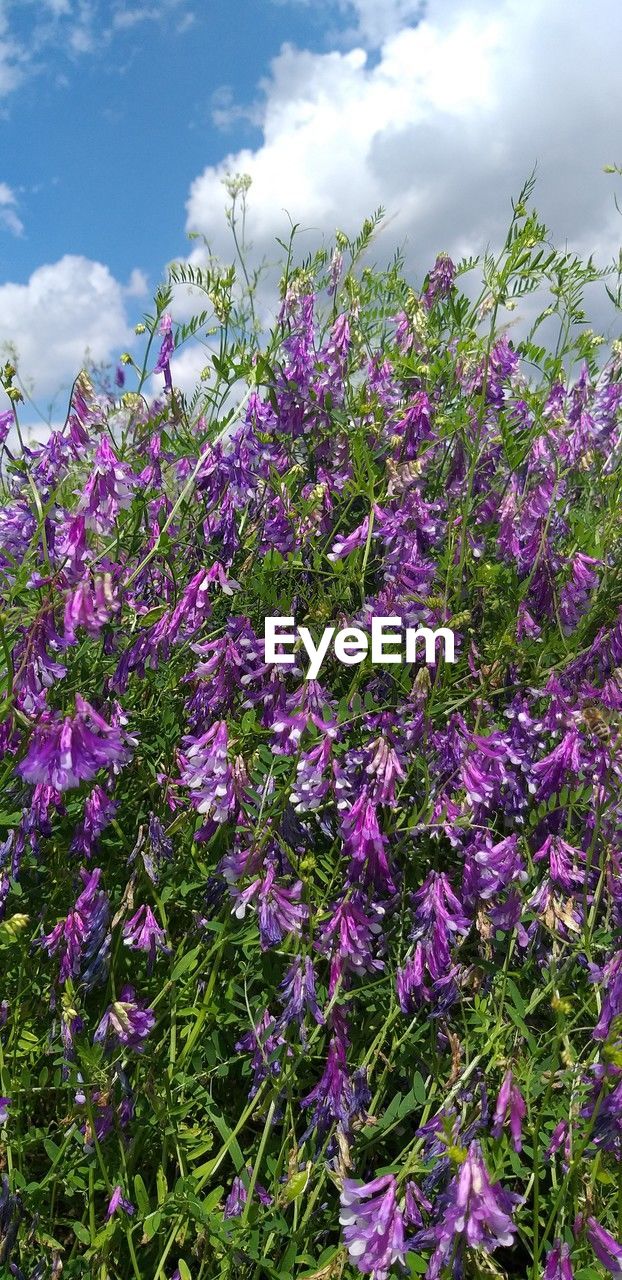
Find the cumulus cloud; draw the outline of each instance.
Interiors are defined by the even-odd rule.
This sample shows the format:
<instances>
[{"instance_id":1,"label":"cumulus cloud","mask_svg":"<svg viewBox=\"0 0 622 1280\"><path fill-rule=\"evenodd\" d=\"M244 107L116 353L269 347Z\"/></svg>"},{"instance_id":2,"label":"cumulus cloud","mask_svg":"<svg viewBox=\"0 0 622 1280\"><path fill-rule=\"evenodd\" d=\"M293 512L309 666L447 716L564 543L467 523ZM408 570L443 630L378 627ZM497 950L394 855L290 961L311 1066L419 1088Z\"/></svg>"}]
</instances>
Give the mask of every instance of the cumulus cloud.
<instances>
[{"instance_id":1,"label":"cumulus cloud","mask_svg":"<svg viewBox=\"0 0 622 1280\"><path fill-rule=\"evenodd\" d=\"M96 364L111 361L134 340L126 309L126 296L134 296L142 277L134 273L127 288L117 281L106 266L77 255L65 255L60 261L37 268L25 284L7 283L0 285L0 351L15 348L20 376L36 398L52 397L70 384L87 357Z\"/></svg>"},{"instance_id":2,"label":"cumulus cloud","mask_svg":"<svg viewBox=\"0 0 622 1280\"><path fill-rule=\"evenodd\" d=\"M494 7L483 0L430 0L422 21L412 25L417 7L408 0L356 0L349 7L368 43L380 42L373 55L363 46L319 53L284 45L263 84L262 145L231 153L219 165L207 167L192 184L187 204L187 229L204 233L216 254L232 257L224 217L222 180L227 172L246 172L253 178L249 198L249 224L256 254L274 254L274 236L288 230L288 216L314 232L356 231L365 217L381 204L387 209L387 228L376 250L377 260L386 260L396 242L404 247L408 268L421 277L440 248L459 256L499 242L506 228L513 198L535 165L537 170L536 204L557 240L611 259L621 238L611 179L602 173L605 163L619 160L619 128L622 100L614 34L622 35L622 13L616 0L591 7L578 0L500 0Z\"/></svg>"}]
</instances>

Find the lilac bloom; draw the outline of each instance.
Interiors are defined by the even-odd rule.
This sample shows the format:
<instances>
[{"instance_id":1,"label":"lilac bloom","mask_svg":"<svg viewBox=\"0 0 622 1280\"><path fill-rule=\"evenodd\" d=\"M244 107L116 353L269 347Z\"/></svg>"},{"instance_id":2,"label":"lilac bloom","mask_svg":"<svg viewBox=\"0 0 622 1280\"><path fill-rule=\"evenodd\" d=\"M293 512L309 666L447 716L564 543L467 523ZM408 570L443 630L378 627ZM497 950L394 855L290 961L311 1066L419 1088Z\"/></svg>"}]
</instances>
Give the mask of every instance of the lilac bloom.
<instances>
[{"instance_id":1,"label":"lilac bloom","mask_svg":"<svg viewBox=\"0 0 622 1280\"><path fill-rule=\"evenodd\" d=\"M342 828L344 839L344 856L350 860L348 879L353 883L361 883L366 886L372 886L381 893L388 894L394 893L396 887L390 870L386 852L387 841L379 826L376 807L365 790L362 791L342 820Z\"/></svg>"},{"instance_id":2,"label":"lilac bloom","mask_svg":"<svg viewBox=\"0 0 622 1280\"><path fill-rule=\"evenodd\" d=\"M331 917L321 926L315 945L324 954L330 956L331 962L329 989L329 998L333 995L338 981L349 973L359 977L365 973L383 969L384 963L375 953L382 933L384 910L378 906L364 906L361 895L353 895L344 899L335 908Z\"/></svg>"},{"instance_id":3,"label":"lilac bloom","mask_svg":"<svg viewBox=\"0 0 622 1280\"><path fill-rule=\"evenodd\" d=\"M377 804L381 803L394 806L396 802L395 797L395 786L397 781L403 781L406 777L402 764L396 751L384 737L382 735L370 745L369 750L370 761L366 766L366 773L372 777L372 788L369 797Z\"/></svg>"},{"instance_id":4,"label":"lilac bloom","mask_svg":"<svg viewBox=\"0 0 622 1280\"><path fill-rule=\"evenodd\" d=\"M243 1177L238 1174L234 1179L226 1201L223 1214L225 1219L240 1216L248 1198L248 1192L246 1183ZM254 1193L259 1203L266 1207L273 1203L273 1199L262 1185L256 1180L254 1187ZM252 1175L252 1166L248 1165L246 1169L247 1181Z\"/></svg>"},{"instance_id":5,"label":"lilac bloom","mask_svg":"<svg viewBox=\"0 0 622 1280\"><path fill-rule=\"evenodd\" d=\"M290 931L298 935L308 915L308 908L299 902L303 884L299 881L290 887L282 887L275 883L275 870L273 865L269 865L263 878L257 879L244 891L236 894L236 904L232 911L239 918L243 918L247 906L253 899L257 899L257 904L261 946L263 950L278 944Z\"/></svg>"},{"instance_id":6,"label":"lilac bloom","mask_svg":"<svg viewBox=\"0 0 622 1280\"><path fill-rule=\"evenodd\" d=\"M297 765L297 777L290 798L297 813L316 812L326 799L330 788L330 782L327 772L330 764L332 745L330 737L326 736L318 744L304 751Z\"/></svg>"},{"instance_id":7,"label":"lilac bloom","mask_svg":"<svg viewBox=\"0 0 622 1280\"><path fill-rule=\"evenodd\" d=\"M358 1070L351 1077L347 1065L344 1037L336 1034L331 1040L323 1073L317 1084L301 1102L302 1108L312 1107L307 1137L315 1127L322 1136L336 1124L343 1133L348 1134L355 1120L364 1121L370 1097L365 1070Z\"/></svg>"},{"instance_id":8,"label":"lilac bloom","mask_svg":"<svg viewBox=\"0 0 622 1280\"><path fill-rule=\"evenodd\" d=\"M444 1210L435 1231L437 1244L427 1272L429 1280L437 1280L450 1258L457 1241L461 1239L470 1247L479 1247L490 1253L498 1247L507 1247L513 1245L516 1229L511 1216L514 1205L519 1202L519 1197L505 1191L499 1183L491 1184L479 1145L474 1141L470 1144L466 1158L448 1188Z\"/></svg>"},{"instance_id":9,"label":"lilac bloom","mask_svg":"<svg viewBox=\"0 0 622 1280\"><path fill-rule=\"evenodd\" d=\"M67 597L64 612L64 638L66 642L75 643L77 628L81 627L91 635L97 635L120 607L114 591L110 573L96 575L93 583L89 578L79 583Z\"/></svg>"},{"instance_id":10,"label":"lilac bloom","mask_svg":"<svg viewBox=\"0 0 622 1280\"><path fill-rule=\"evenodd\" d=\"M71 844L72 851L82 853L86 858L90 857L101 835L112 820L117 810L117 803L108 796L97 783L85 802L83 819L76 829Z\"/></svg>"},{"instance_id":11,"label":"lilac bloom","mask_svg":"<svg viewBox=\"0 0 622 1280\"><path fill-rule=\"evenodd\" d=\"M127 464L120 462L111 446L108 437L104 435L100 441L90 468L90 474L78 504L78 512L84 515L86 527L91 528L100 533L107 533L114 524L119 511L130 506L133 498L133 490L137 479Z\"/></svg>"},{"instance_id":12,"label":"lilac bloom","mask_svg":"<svg viewBox=\"0 0 622 1280\"><path fill-rule=\"evenodd\" d=\"M276 1022L266 1009L259 1020L251 1030L243 1035L235 1045L236 1052L252 1052L251 1062L252 1082L249 1097L254 1097L264 1079L271 1077L275 1079L280 1075L282 1068L280 1058L282 1048L287 1044L284 1038L278 1031ZM291 1047L284 1050L287 1056L291 1056Z\"/></svg>"},{"instance_id":13,"label":"lilac bloom","mask_svg":"<svg viewBox=\"0 0 622 1280\"><path fill-rule=\"evenodd\" d=\"M218 824L226 821L235 805L232 768L228 761L228 734L226 722L222 720L215 722L209 730L200 737L186 736L183 740L184 751L180 754L181 780L190 789L192 801L199 813L210 815Z\"/></svg>"},{"instance_id":14,"label":"lilac bloom","mask_svg":"<svg viewBox=\"0 0 622 1280\"><path fill-rule=\"evenodd\" d=\"M372 1280L388 1280L389 1272L395 1261L405 1266L405 1242L403 1212L397 1205L395 1176L389 1174L361 1185L348 1178L344 1179L340 1200L341 1205L340 1220L351 1263L363 1274L369 1274Z\"/></svg>"},{"instance_id":15,"label":"lilac bloom","mask_svg":"<svg viewBox=\"0 0 622 1280\"><path fill-rule=\"evenodd\" d=\"M157 361L154 370L155 373L164 372L165 381L165 385L168 390L172 390L172 380L170 370L170 360L174 351L174 342L172 334L172 319L169 313L164 313L161 318L160 325L160 331L163 337Z\"/></svg>"},{"instance_id":16,"label":"lilac bloom","mask_svg":"<svg viewBox=\"0 0 622 1280\"><path fill-rule=\"evenodd\" d=\"M591 972L592 979L600 983L602 990L602 1005L599 1018L593 1032L593 1037L598 1040L606 1040L609 1034L613 1020L622 1014L622 950L615 952L607 962L601 971L595 970Z\"/></svg>"},{"instance_id":17,"label":"lilac bloom","mask_svg":"<svg viewBox=\"0 0 622 1280\"><path fill-rule=\"evenodd\" d=\"M604 1228L598 1222L594 1217L588 1216L585 1225L585 1231L586 1237L596 1257L615 1280L622 1280L622 1245Z\"/></svg>"},{"instance_id":18,"label":"lilac bloom","mask_svg":"<svg viewBox=\"0 0 622 1280\"><path fill-rule=\"evenodd\" d=\"M519 1153L522 1148L522 1122L526 1114L526 1105L518 1088L514 1083L511 1069L508 1069L502 1082L496 1104L491 1132L494 1137L498 1138L508 1117L514 1150Z\"/></svg>"},{"instance_id":19,"label":"lilac bloom","mask_svg":"<svg viewBox=\"0 0 622 1280\"><path fill-rule=\"evenodd\" d=\"M570 1260L570 1250L568 1245L558 1239L554 1244L553 1248L548 1252L542 1280L573 1280L573 1272Z\"/></svg>"},{"instance_id":20,"label":"lilac bloom","mask_svg":"<svg viewBox=\"0 0 622 1280\"><path fill-rule=\"evenodd\" d=\"M152 967L155 959L156 949L170 954L170 949L166 944L166 937L165 932L159 925L149 905L143 904L123 926L123 944L133 950L141 950L149 953L149 966Z\"/></svg>"},{"instance_id":21,"label":"lilac bloom","mask_svg":"<svg viewBox=\"0 0 622 1280\"><path fill-rule=\"evenodd\" d=\"M536 798L538 802L548 799L552 795L558 793L565 784L569 784L577 778L581 765L580 738L576 728L572 728L564 736L561 742L545 757L534 765L532 771L537 783Z\"/></svg>"},{"instance_id":22,"label":"lilac bloom","mask_svg":"<svg viewBox=\"0 0 622 1280\"><path fill-rule=\"evenodd\" d=\"M315 985L315 975L311 958L298 956L293 961L280 985L282 993L281 1000L285 1007L277 1025L280 1030L292 1022L297 1022L301 1030L301 1039L303 1034L302 1026L305 1010L309 1011L316 1023L323 1025L325 1020L317 1001Z\"/></svg>"},{"instance_id":23,"label":"lilac bloom","mask_svg":"<svg viewBox=\"0 0 622 1280\"><path fill-rule=\"evenodd\" d=\"M34 731L25 757L17 767L17 771L28 783L49 785L59 792L78 786L81 781L91 780L102 768L118 767L127 763L131 754L127 746L128 738L120 729L109 725L84 698L76 694L76 717L62 719L55 713L42 718Z\"/></svg>"},{"instance_id":24,"label":"lilac bloom","mask_svg":"<svg viewBox=\"0 0 622 1280\"><path fill-rule=\"evenodd\" d=\"M4 1125L6 1122L9 1114L9 1110L11 1102L11 1098L7 1097L0 1097L0 1125Z\"/></svg>"},{"instance_id":25,"label":"lilac bloom","mask_svg":"<svg viewBox=\"0 0 622 1280\"><path fill-rule=\"evenodd\" d=\"M126 984L121 990L119 1000L114 1001L108 1008L97 1028L94 1037L94 1042L106 1042L110 1039L113 1044L139 1052L144 1052L146 1039L155 1025L156 1018L154 1012L135 999L135 993L132 986Z\"/></svg>"},{"instance_id":26,"label":"lilac bloom","mask_svg":"<svg viewBox=\"0 0 622 1280\"><path fill-rule=\"evenodd\" d=\"M80 977L88 989L97 985L106 977L110 945L110 907L107 893L100 885L102 873L101 868L94 868L91 873L81 868L80 875L84 887L67 917L58 922L52 931L39 939L39 944L51 955L59 952L61 956L59 977L61 982Z\"/></svg>"},{"instance_id":27,"label":"lilac bloom","mask_svg":"<svg viewBox=\"0 0 622 1280\"><path fill-rule=\"evenodd\" d=\"M426 286L422 295L422 303L428 311L433 305L437 298L444 298L449 294L454 280L456 269L452 260L446 253L442 253L437 256L435 263L428 276Z\"/></svg>"},{"instance_id":28,"label":"lilac bloom","mask_svg":"<svg viewBox=\"0 0 622 1280\"><path fill-rule=\"evenodd\" d=\"M123 1195L121 1185L116 1185L110 1198L106 1214L106 1220L109 1220L118 1209L122 1210L128 1215L133 1215L135 1211L134 1207L130 1201Z\"/></svg>"}]
</instances>

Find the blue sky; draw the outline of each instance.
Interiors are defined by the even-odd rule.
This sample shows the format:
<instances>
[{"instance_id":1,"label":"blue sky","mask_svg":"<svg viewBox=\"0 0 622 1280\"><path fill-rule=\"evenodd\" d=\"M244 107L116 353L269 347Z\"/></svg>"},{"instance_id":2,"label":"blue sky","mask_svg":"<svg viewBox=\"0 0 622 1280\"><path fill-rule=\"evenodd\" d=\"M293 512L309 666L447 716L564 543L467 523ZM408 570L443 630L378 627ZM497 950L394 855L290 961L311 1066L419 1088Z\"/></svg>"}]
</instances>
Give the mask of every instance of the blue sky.
<instances>
[{"instance_id":1,"label":"blue sky","mask_svg":"<svg viewBox=\"0 0 622 1280\"><path fill-rule=\"evenodd\" d=\"M620 162L622 15L618 0L442 0L135 0L0 0L0 353L11 342L38 404L60 410L66 389L88 350L95 360L116 363L171 259L201 254L186 232L201 231L225 262L233 256L224 217L226 171L250 173L249 228L257 256L275 257L275 236L287 234L290 217L307 228L303 249L332 236L339 225L352 232L379 203L388 214L375 254L384 262L400 244L415 285L441 248L458 256L499 242L507 223L511 200L536 163L537 204L557 240L610 262L621 240L615 181L603 173L603 165ZM206 355L187 349L178 358L178 379L191 387Z\"/></svg>"},{"instance_id":2,"label":"blue sky","mask_svg":"<svg viewBox=\"0 0 622 1280\"><path fill-rule=\"evenodd\" d=\"M258 97L258 81L285 40L320 51L326 38L318 9L245 0L157 5L161 17L149 17L156 6L103 4L96 8L58 5L58 14L37 15L38 6L21 2L7 9L13 38L23 49L38 45L22 68L23 82L4 100L1 123L1 177L15 192L14 214L23 223L23 234L0 236L0 278L24 283L36 266L71 252L107 263L121 280L139 266L155 283L167 259L186 250L182 211L191 182L206 164L216 164L231 146L251 145L260 138L260 127L244 115ZM214 122L232 100L239 110L230 124Z\"/></svg>"}]
</instances>

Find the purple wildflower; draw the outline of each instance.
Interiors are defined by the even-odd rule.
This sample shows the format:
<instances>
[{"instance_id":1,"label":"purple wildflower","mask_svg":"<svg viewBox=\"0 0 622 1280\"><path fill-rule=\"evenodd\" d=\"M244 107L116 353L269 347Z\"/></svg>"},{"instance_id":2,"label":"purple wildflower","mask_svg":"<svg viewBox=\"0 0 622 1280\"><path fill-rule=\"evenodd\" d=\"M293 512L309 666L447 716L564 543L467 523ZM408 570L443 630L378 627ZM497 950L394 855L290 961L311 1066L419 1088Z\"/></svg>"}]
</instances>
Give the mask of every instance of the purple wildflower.
<instances>
[{"instance_id":1,"label":"purple wildflower","mask_svg":"<svg viewBox=\"0 0 622 1280\"><path fill-rule=\"evenodd\" d=\"M509 1122L513 1145L516 1152L520 1152L522 1148L522 1122L526 1114L526 1105L520 1092L513 1080L512 1070L508 1069L503 1079L498 1096L494 1114L491 1132L493 1136L498 1138L509 1115Z\"/></svg>"},{"instance_id":2,"label":"purple wildflower","mask_svg":"<svg viewBox=\"0 0 622 1280\"><path fill-rule=\"evenodd\" d=\"M130 1201L123 1195L121 1185L116 1185L110 1198L106 1214L106 1220L109 1220L118 1209L122 1210L128 1215L133 1215L135 1211L134 1207Z\"/></svg>"},{"instance_id":3,"label":"purple wildflower","mask_svg":"<svg viewBox=\"0 0 622 1280\"><path fill-rule=\"evenodd\" d=\"M120 993L120 998L111 1004L98 1025L94 1037L94 1042L102 1042L110 1040L115 1044L139 1052L144 1052L145 1041L155 1025L156 1017L152 1010L143 1005L135 999L135 992L132 986L125 984Z\"/></svg>"},{"instance_id":4,"label":"purple wildflower","mask_svg":"<svg viewBox=\"0 0 622 1280\"><path fill-rule=\"evenodd\" d=\"M558 1239L554 1244L553 1248L548 1252L543 1276L543 1280L573 1280L573 1272L570 1260L570 1250L568 1245Z\"/></svg>"},{"instance_id":5,"label":"purple wildflower","mask_svg":"<svg viewBox=\"0 0 622 1280\"><path fill-rule=\"evenodd\" d=\"M299 935L303 923L308 915L308 908L299 902L302 886L300 880L290 887L285 887L275 884L275 868L270 863L263 878L258 878L244 891L235 893L236 903L232 912L239 918L243 918L248 904L256 898L257 904L261 946L263 950L278 944L290 931Z\"/></svg>"},{"instance_id":6,"label":"purple wildflower","mask_svg":"<svg viewBox=\"0 0 622 1280\"><path fill-rule=\"evenodd\" d=\"M594 1217L589 1216L585 1223L585 1232L587 1240L597 1258L615 1280L622 1280L622 1246Z\"/></svg>"},{"instance_id":7,"label":"purple wildflower","mask_svg":"<svg viewBox=\"0 0 622 1280\"><path fill-rule=\"evenodd\" d=\"M405 1242L403 1213L397 1204L395 1178L391 1173L365 1184L357 1184L353 1179L344 1179L340 1200L341 1205L340 1220L351 1263L355 1265L361 1273L370 1275L373 1280L388 1280L389 1272L395 1261L405 1266Z\"/></svg>"},{"instance_id":8,"label":"purple wildflower","mask_svg":"<svg viewBox=\"0 0 622 1280\"><path fill-rule=\"evenodd\" d=\"M455 266L450 257L444 252L437 256L435 263L428 276L426 285L422 295L422 301L426 309L430 310L437 298L443 298L449 294L452 286L455 274Z\"/></svg>"},{"instance_id":9,"label":"purple wildflower","mask_svg":"<svg viewBox=\"0 0 622 1280\"><path fill-rule=\"evenodd\" d=\"M181 780L191 791L193 804L199 813L208 815L218 823L226 822L235 804L232 768L228 761L228 735L226 722L222 720L215 722L207 732L198 738L188 735L183 740L184 752L180 754Z\"/></svg>"},{"instance_id":10,"label":"purple wildflower","mask_svg":"<svg viewBox=\"0 0 622 1280\"><path fill-rule=\"evenodd\" d=\"M470 1144L466 1158L448 1188L444 1210L435 1230L437 1243L428 1268L428 1280L437 1280L451 1256L458 1239L462 1238L467 1245L491 1252L498 1247L513 1245L516 1229L511 1216L513 1207L520 1198L505 1191L499 1183L491 1184L479 1145L474 1141Z\"/></svg>"},{"instance_id":11,"label":"purple wildflower","mask_svg":"<svg viewBox=\"0 0 622 1280\"><path fill-rule=\"evenodd\" d=\"M172 390L172 381L170 369L170 360L174 350L174 342L172 334L172 319L169 313L164 313L161 318L160 325L160 331L163 337L157 361L154 370L155 373L164 372L165 381L165 385L168 390Z\"/></svg>"},{"instance_id":12,"label":"purple wildflower","mask_svg":"<svg viewBox=\"0 0 622 1280\"><path fill-rule=\"evenodd\" d=\"M133 950L145 951L149 953L149 968L151 969L155 960L156 949L170 954L170 949L166 944L166 937L165 932L159 925L149 905L143 904L123 926L123 944Z\"/></svg>"},{"instance_id":13,"label":"purple wildflower","mask_svg":"<svg viewBox=\"0 0 622 1280\"><path fill-rule=\"evenodd\" d=\"M86 527L91 528L100 533L107 533L114 524L119 511L131 505L136 478L128 465L119 461L111 446L107 436L102 436L90 469L90 474L78 504L78 512L83 513Z\"/></svg>"},{"instance_id":14,"label":"purple wildflower","mask_svg":"<svg viewBox=\"0 0 622 1280\"><path fill-rule=\"evenodd\" d=\"M79 785L81 781L91 780L102 768L120 767L128 762L131 753L127 745L128 738L120 729L109 725L79 693L75 699L77 715L63 719L56 714L44 714L34 731L25 757L16 770L28 783L48 785L61 792Z\"/></svg>"}]
</instances>

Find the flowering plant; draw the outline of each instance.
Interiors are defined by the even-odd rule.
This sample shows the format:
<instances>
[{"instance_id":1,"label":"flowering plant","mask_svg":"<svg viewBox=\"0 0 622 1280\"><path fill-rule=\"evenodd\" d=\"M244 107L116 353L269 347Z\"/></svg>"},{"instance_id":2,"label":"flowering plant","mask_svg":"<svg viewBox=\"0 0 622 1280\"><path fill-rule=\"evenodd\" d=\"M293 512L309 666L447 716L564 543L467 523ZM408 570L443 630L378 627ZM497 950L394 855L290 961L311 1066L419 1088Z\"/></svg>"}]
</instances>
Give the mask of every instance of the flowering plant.
<instances>
[{"instance_id":1,"label":"flowering plant","mask_svg":"<svg viewBox=\"0 0 622 1280\"><path fill-rule=\"evenodd\" d=\"M501 253L485 258L480 296L472 286L476 264L440 256L417 290L405 280L399 259L384 273L362 266L375 221L296 269L289 253L274 328L259 333L254 291L238 294L233 268L175 266L144 326L150 337L134 391L99 391L84 371L75 382L66 422L37 447L10 448L20 403L13 380L2 450L0 533L2 691L0 853L0 1260L10 1276L305 1280L408 1275L572 1278L622 1274L618 1185L622 1152L622 806L621 345L600 343L584 326L581 291L600 276L593 265L553 249L524 191ZM456 634L455 661L428 666L325 655L314 679L294 638L285 664L264 651L264 620L294 616L310 631L332 625L368 632L374 617ZM175 387L178 346L203 333L212 359L192 399ZM185 326L173 320L179 284L205 294L210 309ZM504 313L520 309L515 332Z\"/></svg>"}]
</instances>

